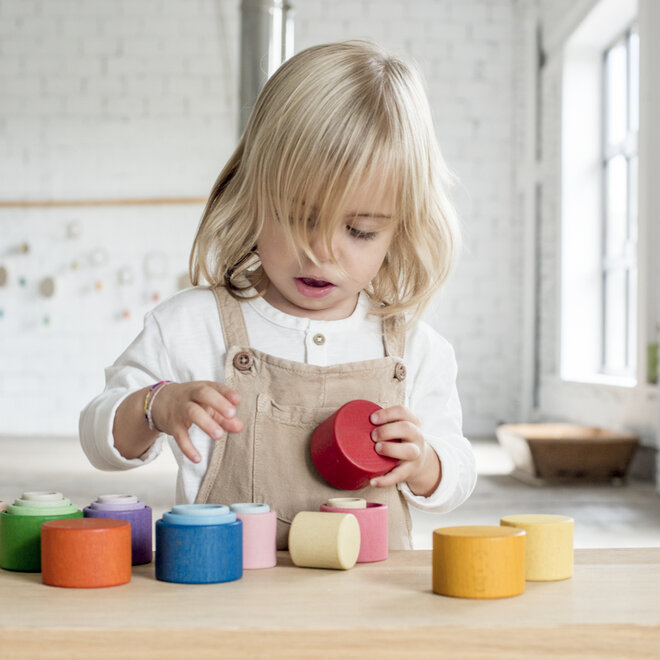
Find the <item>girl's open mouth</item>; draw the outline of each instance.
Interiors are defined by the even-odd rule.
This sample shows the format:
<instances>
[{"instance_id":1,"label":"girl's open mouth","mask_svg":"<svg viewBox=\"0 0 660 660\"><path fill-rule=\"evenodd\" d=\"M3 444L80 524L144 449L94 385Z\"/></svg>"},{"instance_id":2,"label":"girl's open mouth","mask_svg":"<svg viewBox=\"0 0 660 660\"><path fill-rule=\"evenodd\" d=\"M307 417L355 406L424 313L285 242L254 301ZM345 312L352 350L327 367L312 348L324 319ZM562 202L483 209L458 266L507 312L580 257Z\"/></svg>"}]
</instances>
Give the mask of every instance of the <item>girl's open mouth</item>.
<instances>
[{"instance_id":1,"label":"girl's open mouth","mask_svg":"<svg viewBox=\"0 0 660 660\"><path fill-rule=\"evenodd\" d=\"M307 297L319 298L329 294L336 286L330 282L322 280L318 280L313 278L299 277L301 278L295 278L295 281L298 292Z\"/></svg>"}]
</instances>

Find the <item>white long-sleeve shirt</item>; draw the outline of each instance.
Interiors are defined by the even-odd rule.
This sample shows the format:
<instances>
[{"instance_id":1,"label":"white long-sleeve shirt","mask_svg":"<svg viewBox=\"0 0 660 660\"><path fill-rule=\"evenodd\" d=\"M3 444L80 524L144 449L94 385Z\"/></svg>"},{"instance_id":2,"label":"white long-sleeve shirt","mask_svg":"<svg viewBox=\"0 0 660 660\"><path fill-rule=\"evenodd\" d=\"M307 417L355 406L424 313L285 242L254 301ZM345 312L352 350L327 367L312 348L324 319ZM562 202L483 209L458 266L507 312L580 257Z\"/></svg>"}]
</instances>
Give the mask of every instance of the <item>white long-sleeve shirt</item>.
<instances>
[{"instance_id":1,"label":"white long-sleeve shirt","mask_svg":"<svg viewBox=\"0 0 660 660\"><path fill-rule=\"evenodd\" d=\"M79 428L82 447L92 464L102 470L130 469L152 461L161 453L166 435L162 434L145 454L136 459L124 459L114 447L112 429L116 409L129 394L161 380L184 382L198 380L225 382L224 367L226 352L215 296L208 288L193 288L180 292L145 315L144 329L110 368L106 368L106 389L88 404L81 414ZM406 406L420 419L426 440L436 452L442 463L442 478L436 491L428 497L415 496L405 484L398 485L408 502L419 509L438 512L450 511L467 499L476 484L475 459L469 443L462 435L462 415L456 387L456 363L452 347L426 323L420 322L407 332L404 360L406 367ZM313 320L284 314L261 298L240 302L252 348L284 359L322 366L380 358L384 356L380 318L368 314L370 303L368 296L361 294L355 310L349 318L330 321ZM179 467L176 494L177 503L193 503L210 460L213 440L193 424L190 430L191 439L202 457L197 465L185 458L174 439L168 438ZM321 331L326 342L318 346L311 338Z\"/></svg>"}]
</instances>

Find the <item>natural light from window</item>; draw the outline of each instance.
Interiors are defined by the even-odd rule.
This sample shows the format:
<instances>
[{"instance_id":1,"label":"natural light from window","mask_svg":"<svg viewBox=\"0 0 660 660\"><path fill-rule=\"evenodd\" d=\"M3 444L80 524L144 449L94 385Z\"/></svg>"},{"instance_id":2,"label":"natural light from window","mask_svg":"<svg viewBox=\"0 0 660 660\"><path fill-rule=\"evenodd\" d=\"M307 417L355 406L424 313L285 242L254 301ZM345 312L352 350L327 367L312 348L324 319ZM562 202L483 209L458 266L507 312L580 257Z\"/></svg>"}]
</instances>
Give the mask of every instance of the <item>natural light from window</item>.
<instances>
[{"instance_id":1,"label":"natural light from window","mask_svg":"<svg viewBox=\"0 0 660 660\"><path fill-rule=\"evenodd\" d=\"M588 15L568 41L564 52L562 102L561 332L561 378L567 380L632 385L636 384L637 320L637 147L639 92L639 37L635 25L637 0L601 0Z\"/></svg>"},{"instance_id":2,"label":"natural light from window","mask_svg":"<svg viewBox=\"0 0 660 660\"><path fill-rule=\"evenodd\" d=\"M603 148L604 162L603 182L604 186L603 315L603 346L602 373L618 376L634 375L636 365L637 229L637 140L639 113L639 36L634 28L623 34L605 53L603 70L605 131Z\"/></svg>"}]
</instances>

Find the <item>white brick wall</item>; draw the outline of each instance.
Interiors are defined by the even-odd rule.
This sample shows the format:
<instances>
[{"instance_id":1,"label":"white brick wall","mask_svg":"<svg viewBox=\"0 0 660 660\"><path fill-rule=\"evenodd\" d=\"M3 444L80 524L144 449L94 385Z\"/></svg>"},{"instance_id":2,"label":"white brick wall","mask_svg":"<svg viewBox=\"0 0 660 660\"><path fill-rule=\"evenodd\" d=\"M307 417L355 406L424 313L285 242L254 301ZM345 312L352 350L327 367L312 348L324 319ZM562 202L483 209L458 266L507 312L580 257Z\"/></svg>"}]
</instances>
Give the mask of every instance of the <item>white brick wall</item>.
<instances>
[{"instance_id":1,"label":"white brick wall","mask_svg":"<svg viewBox=\"0 0 660 660\"><path fill-rule=\"evenodd\" d=\"M237 140L239 0L199 0L176 2L133 0L0 0L0 199L99 198L173 196L204 196ZM516 82L516 59L525 53L517 38L520 9L516 0L418 0L408 3L392 0L300 0L296 4L296 51L319 42L364 37L416 58L426 77L442 153L460 180L456 195L465 231L465 251L459 266L428 318L456 347L467 434L491 434L497 421L517 419L521 400L521 285L519 272L522 218L513 196L518 116L525 93ZM114 207L107 209L6 210L0 213L0 260L27 277L26 286L0 287L0 433L74 433L80 406L102 386L102 370L137 332L152 289L143 272L144 256L155 250L168 261L168 273L161 285L163 296L176 289L176 277L183 271L200 207ZM68 293L47 302L35 293L39 277L61 269ZM110 260L104 272L66 270L71 259L80 261L99 244L107 248ZM127 263L135 270L135 285L121 288L116 282L117 270ZM80 218L84 231L77 241L64 236L70 217ZM27 257L6 252L24 240L33 250ZM105 278L101 294L90 288L96 278ZM133 310L130 320L117 318L125 306ZM46 311L52 319L48 327L41 322Z\"/></svg>"},{"instance_id":2,"label":"white brick wall","mask_svg":"<svg viewBox=\"0 0 660 660\"><path fill-rule=\"evenodd\" d=\"M5 135L0 163L0 195L3 199L179 195L205 195L216 175L219 162L231 151L236 139L238 24L238 2L207 0L187 2L47 1L31 3L0 0L0 129ZM23 176L15 176L17 165Z\"/></svg>"},{"instance_id":3,"label":"white brick wall","mask_svg":"<svg viewBox=\"0 0 660 660\"><path fill-rule=\"evenodd\" d=\"M168 198L205 196L237 140L239 1L195 0L185 2L89 0L0 0L0 200ZM186 271L188 252L202 209L201 204L178 206L143 206L0 210L0 263L9 269L11 281L0 289L0 433L76 433L79 409L103 386L103 370L139 331L145 311L153 305L153 293L168 296L176 291L179 276ZM54 299L44 299L37 290L44 276L55 276L58 290ZM150 277L144 262L149 257L165 262L166 273ZM107 252L107 265L94 266L89 258L99 247ZM66 236L70 220L78 220L82 233L76 240ZM134 283L121 286L117 275L122 268L130 268ZM26 241L31 251L23 256L15 248Z\"/></svg>"}]
</instances>

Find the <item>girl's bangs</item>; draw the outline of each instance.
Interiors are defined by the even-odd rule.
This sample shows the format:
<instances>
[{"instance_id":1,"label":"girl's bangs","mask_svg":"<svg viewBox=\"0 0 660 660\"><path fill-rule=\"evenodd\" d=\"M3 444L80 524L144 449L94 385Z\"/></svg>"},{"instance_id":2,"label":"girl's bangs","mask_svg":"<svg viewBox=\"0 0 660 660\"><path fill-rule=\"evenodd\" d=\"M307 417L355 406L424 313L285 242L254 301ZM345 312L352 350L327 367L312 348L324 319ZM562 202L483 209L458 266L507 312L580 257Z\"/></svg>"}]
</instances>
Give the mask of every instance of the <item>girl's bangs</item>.
<instances>
[{"instance_id":1,"label":"girl's bangs","mask_svg":"<svg viewBox=\"0 0 660 660\"><path fill-rule=\"evenodd\" d=\"M337 227L346 222L345 204L365 182L377 182L378 188L384 192L392 185L400 181L399 172L403 162L391 144L372 135L366 144L342 144L341 157L329 159L325 150L312 148L306 155L297 159L281 159L287 163L285 171L269 176L264 197L265 203L264 213L279 222L288 240L315 262L311 241L320 235L332 260L332 237ZM395 206L398 210L400 196L397 190Z\"/></svg>"}]
</instances>

